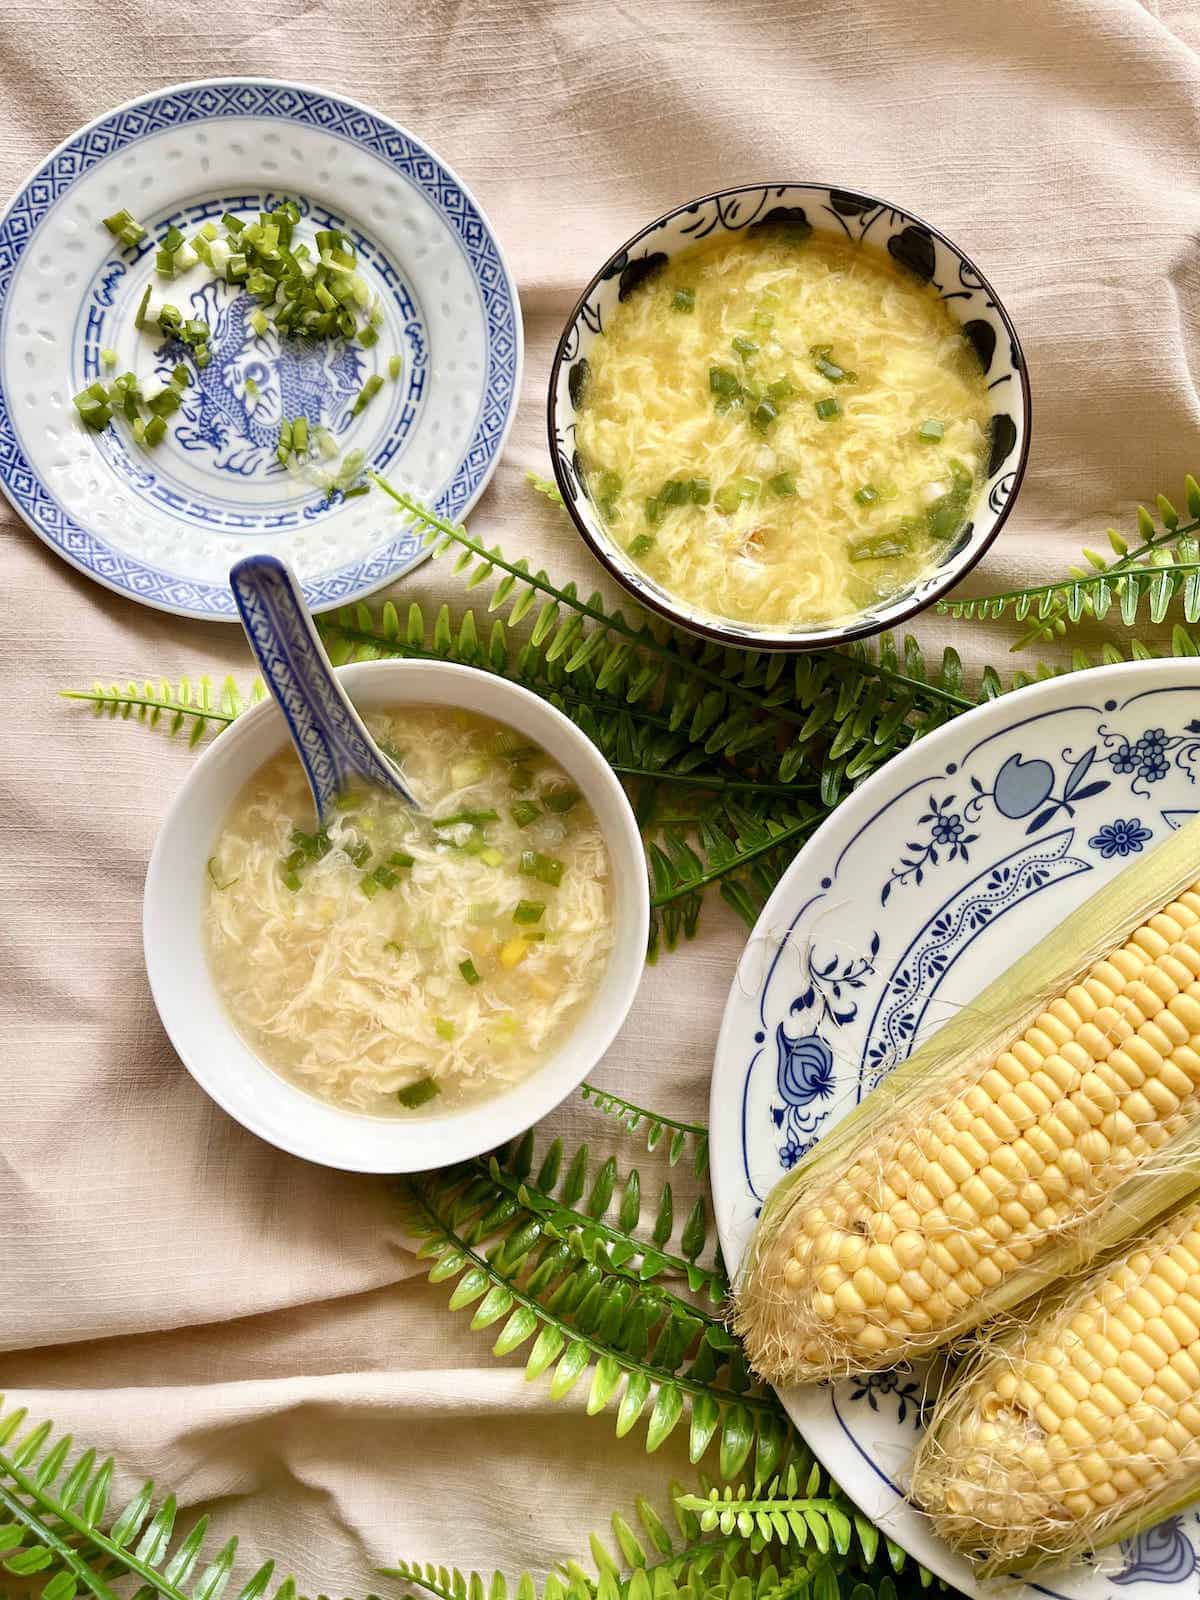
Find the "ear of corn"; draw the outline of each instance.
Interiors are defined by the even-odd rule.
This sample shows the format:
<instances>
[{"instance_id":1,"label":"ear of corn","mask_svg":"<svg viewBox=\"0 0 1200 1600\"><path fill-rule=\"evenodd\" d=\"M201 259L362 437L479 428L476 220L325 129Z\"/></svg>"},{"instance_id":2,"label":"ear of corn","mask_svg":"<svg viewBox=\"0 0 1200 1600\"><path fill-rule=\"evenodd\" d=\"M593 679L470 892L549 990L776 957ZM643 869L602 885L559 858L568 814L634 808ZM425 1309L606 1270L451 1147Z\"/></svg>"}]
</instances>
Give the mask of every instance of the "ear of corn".
<instances>
[{"instance_id":1,"label":"ear of corn","mask_svg":"<svg viewBox=\"0 0 1200 1600\"><path fill-rule=\"evenodd\" d=\"M1146 1529L1200 1496L1200 1202L1192 1200L1146 1239L1048 1303L1032 1317L987 1343L935 1409L914 1464L911 1492L945 1540L978 1563L984 1574L1059 1565Z\"/></svg>"},{"instance_id":2,"label":"ear of corn","mask_svg":"<svg viewBox=\"0 0 1200 1600\"><path fill-rule=\"evenodd\" d=\"M1200 1186L1200 883L1199 818L1107 884L868 1095L775 1190L764 1209L739 1286L736 1321L757 1371L775 1383L819 1380L887 1366L928 1352L1018 1302L1122 1240Z\"/></svg>"}]
</instances>

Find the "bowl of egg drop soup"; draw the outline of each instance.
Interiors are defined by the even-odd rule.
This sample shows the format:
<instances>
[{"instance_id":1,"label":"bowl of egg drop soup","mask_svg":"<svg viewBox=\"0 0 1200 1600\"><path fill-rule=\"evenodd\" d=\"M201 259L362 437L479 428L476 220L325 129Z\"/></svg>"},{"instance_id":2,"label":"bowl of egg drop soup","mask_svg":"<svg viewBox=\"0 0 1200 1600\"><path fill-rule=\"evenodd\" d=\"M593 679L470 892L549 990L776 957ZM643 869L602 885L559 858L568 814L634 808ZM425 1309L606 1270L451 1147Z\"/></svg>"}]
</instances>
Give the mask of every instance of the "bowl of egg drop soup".
<instances>
[{"instance_id":1,"label":"bowl of egg drop soup","mask_svg":"<svg viewBox=\"0 0 1200 1600\"><path fill-rule=\"evenodd\" d=\"M278 709L267 701L239 717L203 754L166 815L152 855L145 888L143 929L147 973L159 1016L184 1066L219 1106L264 1140L308 1160L347 1170L396 1173L434 1168L479 1154L524 1131L573 1091L602 1058L625 1019L641 979L648 933L648 884L640 835L625 792L600 752L570 720L531 692L486 672L450 663L393 660L346 665L338 674L373 734L419 801L417 811L367 786L347 790L325 829L315 823L312 801Z\"/></svg>"},{"instance_id":2,"label":"bowl of egg drop soup","mask_svg":"<svg viewBox=\"0 0 1200 1600\"><path fill-rule=\"evenodd\" d=\"M937 229L901 208L861 193L812 184L788 183L728 189L678 207L640 230L603 264L579 298L558 343L549 384L549 442L558 485L569 513L594 554L643 606L694 633L742 648L796 650L830 647L895 626L941 597L982 557L1012 509L1024 471L1030 436L1030 387L1016 330L994 289L963 251Z\"/></svg>"}]
</instances>

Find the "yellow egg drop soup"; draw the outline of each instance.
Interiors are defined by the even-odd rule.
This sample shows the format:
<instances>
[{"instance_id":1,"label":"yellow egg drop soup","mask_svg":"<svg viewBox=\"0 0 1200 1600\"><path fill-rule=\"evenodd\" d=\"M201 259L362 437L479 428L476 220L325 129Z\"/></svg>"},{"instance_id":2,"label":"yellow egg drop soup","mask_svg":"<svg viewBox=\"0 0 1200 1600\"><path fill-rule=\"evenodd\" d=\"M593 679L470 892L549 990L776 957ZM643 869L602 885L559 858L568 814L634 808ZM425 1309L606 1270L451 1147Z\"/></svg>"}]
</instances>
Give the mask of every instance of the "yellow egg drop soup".
<instances>
[{"instance_id":1,"label":"yellow egg drop soup","mask_svg":"<svg viewBox=\"0 0 1200 1600\"><path fill-rule=\"evenodd\" d=\"M601 982L614 941L613 891L607 846L591 808L558 765L522 735L470 712L409 706L365 719L382 748L397 762L420 811L373 787L350 792L326 830L312 833L312 799L294 752L278 754L249 780L229 812L209 860L204 917L210 971L236 1028L260 1060L294 1084L345 1109L379 1115L446 1110L496 1094L526 1076L557 1047L582 1015Z\"/></svg>"},{"instance_id":2,"label":"yellow egg drop soup","mask_svg":"<svg viewBox=\"0 0 1200 1600\"><path fill-rule=\"evenodd\" d=\"M836 622L897 593L925 575L969 517L988 455L990 411L984 374L974 351L937 291L873 246L816 235L803 225L771 224L715 236L672 257L617 305L587 352L587 373L577 415L576 444L589 492L612 538L666 591L712 618L784 626Z\"/></svg>"}]
</instances>

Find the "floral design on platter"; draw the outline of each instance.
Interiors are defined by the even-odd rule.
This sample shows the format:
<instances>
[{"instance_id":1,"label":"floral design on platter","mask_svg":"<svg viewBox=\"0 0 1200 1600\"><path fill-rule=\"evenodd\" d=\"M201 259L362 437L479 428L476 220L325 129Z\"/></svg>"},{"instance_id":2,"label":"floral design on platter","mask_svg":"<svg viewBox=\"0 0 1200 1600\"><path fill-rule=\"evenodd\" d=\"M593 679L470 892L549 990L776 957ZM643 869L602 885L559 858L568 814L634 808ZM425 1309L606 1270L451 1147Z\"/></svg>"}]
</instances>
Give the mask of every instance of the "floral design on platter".
<instances>
[{"instance_id":1,"label":"floral design on platter","mask_svg":"<svg viewBox=\"0 0 1200 1600\"><path fill-rule=\"evenodd\" d=\"M1088 841L1089 846L1098 851L1103 859L1108 860L1114 857L1125 857L1142 851L1143 847L1152 837L1152 830L1143 827L1138 816L1127 819L1117 818L1113 822L1100 827Z\"/></svg>"},{"instance_id":2,"label":"floral design on platter","mask_svg":"<svg viewBox=\"0 0 1200 1600\"><path fill-rule=\"evenodd\" d=\"M894 1401L898 1423L910 1422L915 1431L924 1426L926 1408L930 1400L925 1385L905 1367L863 1374L854 1380L855 1386L848 1397L854 1402L865 1401L870 1410L880 1412L880 1397Z\"/></svg>"},{"instance_id":3,"label":"floral design on platter","mask_svg":"<svg viewBox=\"0 0 1200 1600\"><path fill-rule=\"evenodd\" d=\"M1051 762L1041 758L1026 760L1020 752L1009 757L999 769L989 791L976 776L971 779L973 795L964 808L964 815L970 820L978 819L986 802L991 800L999 814L1010 821L1029 819L1025 828L1027 836L1036 833L1058 818L1060 812L1073 819L1079 804L1100 794L1110 786L1110 779L1101 779L1085 782L1096 758L1094 746L1073 761L1066 751L1062 758L1069 763L1060 793L1055 795L1056 774Z\"/></svg>"},{"instance_id":4,"label":"floral design on platter","mask_svg":"<svg viewBox=\"0 0 1200 1600\"><path fill-rule=\"evenodd\" d=\"M249 328L251 305L246 295L231 295L214 279L190 296L190 316L207 322L211 330L209 366L195 373L193 382L182 394L176 440L186 451L209 453L216 469L241 476L285 473L275 456L281 419L305 417L311 429L321 425L336 435L349 427L351 403L363 385L364 360L358 348L350 342L281 338L272 327L260 339ZM157 376L165 382L178 358L178 346L167 342L156 351Z\"/></svg>"},{"instance_id":5,"label":"floral design on platter","mask_svg":"<svg viewBox=\"0 0 1200 1600\"><path fill-rule=\"evenodd\" d=\"M807 985L788 1007L790 1018L813 1013L806 1032L790 1035L784 1022L778 1023L775 1035L777 1055L776 1088L781 1104L771 1104L773 1124L780 1131L779 1160L789 1171L815 1141L816 1131L829 1112L836 1074L833 1050L818 1030L824 1026L834 1031L856 1020L860 1002L855 996L875 972L874 962L880 948L880 935L873 931L865 954L841 955L836 951L826 959L819 957L815 943L808 946L804 957Z\"/></svg>"},{"instance_id":6,"label":"floral design on platter","mask_svg":"<svg viewBox=\"0 0 1200 1600\"><path fill-rule=\"evenodd\" d=\"M1167 1518L1130 1539L1122 1540L1119 1547L1126 1563L1121 1570L1110 1577L1113 1584L1122 1585L1139 1583L1182 1584L1200 1568L1200 1558L1183 1528L1183 1516L1176 1515Z\"/></svg>"},{"instance_id":7,"label":"floral design on platter","mask_svg":"<svg viewBox=\"0 0 1200 1600\"><path fill-rule=\"evenodd\" d=\"M927 827L927 837L923 840L909 840L905 846L906 852L883 885L880 896L880 905L886 905L895 887L909 882L923 884L926 870L943 862L969 861L969 846L977 840L977 834L967 832L964 814L955 809L956 796L950 795L939 801L932 795L927 799L926 810L918 817L916 827Z\"/></svg>"},{"instance_id":8,"label":"floral design on platter","mask_svg":"<svg viewBox=\"0 0 1200 1600\"><path fill-rule=\"evenodd\" d=\"M1106 750L1099 760L1108 764L1114 773L1130 779L1130 793L1144 798L1150 795L1149 786L1166 779L1172 764L1188 778L1189 782L1195 783L1195 768L1200 758L1200 720L1191 720L1179 734L1170 734L1161 726L1146 727L1138 738L1132 739L1101 724L1096 731Z\"/></svg>"},{"instance_id":9,"label":"floral design on platter","mask_svg":"<svg viewBox=\"0 0 1200 1600\"><path fill-rule=\"evenodd\" d=\"M1045 888L1091 869L1089 862L1069 854L1075 831L1069 828L1023 847L967 883L923 925L885 981L865 1035L860 1068L860 1088L864 1093L875 1085L910 1053L929 1006L954 963L976 938L1009 910Z\"/></svg>"}]
</instances>

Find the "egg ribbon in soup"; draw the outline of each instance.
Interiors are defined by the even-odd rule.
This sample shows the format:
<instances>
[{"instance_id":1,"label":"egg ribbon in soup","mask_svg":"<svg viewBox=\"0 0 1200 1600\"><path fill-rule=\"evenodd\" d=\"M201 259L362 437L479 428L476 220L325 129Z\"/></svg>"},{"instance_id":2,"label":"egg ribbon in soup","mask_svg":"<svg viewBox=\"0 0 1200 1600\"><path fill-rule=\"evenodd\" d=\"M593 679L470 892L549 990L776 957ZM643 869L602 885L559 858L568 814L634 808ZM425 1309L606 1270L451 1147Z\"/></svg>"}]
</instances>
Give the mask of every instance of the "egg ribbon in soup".
<instances>
[{"instance_id":1,"label":"egg ribbon in soup","mask_svg":"<svg viewBox=\"0 0 1200 1600\"><path fill-rule=\"evenodd\" d=\"M721 233L674 256L616 307L588 351L588 375L577 418L576 442L589 493L612 536L667 593L712 616L747 623L803 626L840 620L910 585L925 574L965 521L980 483L989 443L990 407L980 361L935 289L869 245L815 236L806 225L778 224Z\"/></svg>"},{"instance_id":2,"label":"egg ribbon in soup","mask_svg":"<svg viewBox=\"0 0 1200 1600\"><path fill-rule=\"evenodd\" d=\"M232 1019L254 1054L283 1077L336 1106L371 1113L411 1112L423 1104L440 1109L482 1099L525 1077L565 1038L599 986L614 939L609 854L592 810L557 765L521 735L474 714L413 706L367 721L378 742L399 764L422 809L418 814L375 788L350 792L327 831L305 832L312 804L299 766L290 750L270 761L246 784L225 822L210 862L205 914L210 969Z\"/></svg>"}]
</instances>

